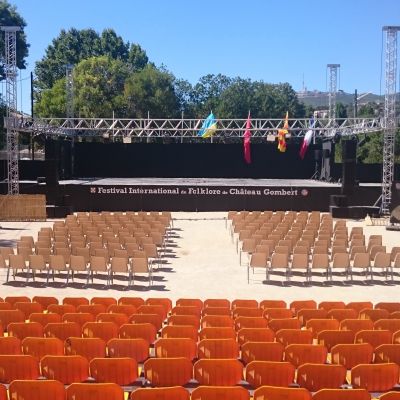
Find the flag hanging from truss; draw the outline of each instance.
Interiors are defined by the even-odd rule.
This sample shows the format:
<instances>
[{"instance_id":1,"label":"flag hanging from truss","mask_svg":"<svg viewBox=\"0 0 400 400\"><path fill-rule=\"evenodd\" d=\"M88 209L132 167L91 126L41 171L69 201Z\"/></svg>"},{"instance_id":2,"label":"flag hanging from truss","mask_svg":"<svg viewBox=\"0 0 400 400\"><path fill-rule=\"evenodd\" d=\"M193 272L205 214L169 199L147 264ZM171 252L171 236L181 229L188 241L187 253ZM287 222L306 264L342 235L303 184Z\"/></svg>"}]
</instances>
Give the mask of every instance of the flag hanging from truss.
<instances>
[{"instance_id":1,"label":"flag hanging from truss","mask_svg":"<svg viewBox=\"0 0 400 400\"><path fill-rule=\"evenodd\" d=\"M306 133L303 140L300 150L299 154L301 159L304 159L305 154L312 139L313 135L313 129L315 122L314 117L313 115L310 119L309 124L309 128L310 128Z\"/></svg>"},{"instance_id":2,"label":"flag hanging from truss","mask_svg":"<svg viewBox=\"0 0 400 400\"><path fill-rule=\"evenodd\" d=\"M281 152L285 152L286 150L286 139L285 137L288 132L289 125L288 122L288 110L286 113L286 117L285 117L283 129L279 129L278 132L278 150Z\"/></svg>"},{"instance_id":3,"label":"flag hanging from truss","mask_svg":"<svg viewBox=\"0 0 400 400\"><path fill-rule=\"evenodd\" d=\"M204 121L201 128L198 133L198 136L205 138L211 137L216 131L217 129L217 122L215 117L212 111Z\"/></svg>"},{"instance_id":4,"label":"flag hanging from truss","mask_svg":"<svg viewBox=\"0 0 400 400\"><path fill-rule=\"evenodd\" d=\"M248 116L246 123L246 126L244 134L244 158L247 164L251 164L251 152L250 148L251 134L251 123L250 110Z\"/></svg>"}]
</instances>

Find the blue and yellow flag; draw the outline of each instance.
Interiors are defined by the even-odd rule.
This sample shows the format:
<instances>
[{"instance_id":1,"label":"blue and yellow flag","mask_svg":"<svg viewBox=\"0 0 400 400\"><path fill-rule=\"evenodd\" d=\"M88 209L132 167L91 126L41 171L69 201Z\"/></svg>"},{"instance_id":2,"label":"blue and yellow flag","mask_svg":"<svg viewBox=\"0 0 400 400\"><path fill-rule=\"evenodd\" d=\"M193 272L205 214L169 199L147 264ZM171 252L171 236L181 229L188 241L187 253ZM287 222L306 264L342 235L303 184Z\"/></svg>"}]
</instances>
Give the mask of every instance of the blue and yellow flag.
<instances>
[{"instance_id":1,"label":"blue and yellow flag","mask_svg":"<svg viewBox=\"0 0 400 400\"><path fill-rule=\"evenodd\" d=\"M198 136L205 138L211 137L216 131L217 129L217 122L215 117L213 113L211 112L207 118L204 121L201 128L198 133Z\"/></svg>"}]
</instances>

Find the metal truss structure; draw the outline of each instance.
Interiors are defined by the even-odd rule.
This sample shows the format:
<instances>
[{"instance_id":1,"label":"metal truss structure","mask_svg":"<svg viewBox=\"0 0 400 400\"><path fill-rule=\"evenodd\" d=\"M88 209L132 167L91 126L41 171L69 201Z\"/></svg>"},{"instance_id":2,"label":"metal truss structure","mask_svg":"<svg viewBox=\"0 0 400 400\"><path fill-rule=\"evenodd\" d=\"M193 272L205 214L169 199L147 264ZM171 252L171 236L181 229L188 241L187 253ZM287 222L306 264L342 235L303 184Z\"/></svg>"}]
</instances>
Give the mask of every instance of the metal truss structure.
<instances>
[{"instance_id":1,"label":"metal truss structure","mask_svg":"<svg viewBox=\"0 0 400 400\"><path fill-rule=\"evenodd\" d=\"M196 138L204 120L200 119L130 119L108 118L56 118L36 119L19 119L17 129L22 132L38 135L72 138L77 137L88 137L99 136L105 138L111 138L122 139L126 138L157 137ZM328 119L316 119L313 128L317 137L332 137L336 134L347 136L376 132L382 129L382 120L378 118L349 118L340 120L332 121ZM246 125L246 119L217 119L217 131L213 137L238 138L243 137ZM281 119L252 119L251 124L252 137L272 137L277 135L278 130L282 128L285 121ZM289 119L289 136L296 137L302 137L309 128L309 119Z\"/></svg>"},{"instance_id":2,"label":"metal truss structure","mask_svg":"<svg viewBox=\"0 0 400 400\"><path fill-rule=\"evenodd\" d=\"M394 160L395 138L396 130L398 125L396 119L396 90L397 68L397 32L400 31L400 26L384 26L382 31L386 32L385 59L385 102L384 106L383 133L384 137L383 154L382 194L381 214L390 214L391 194L391 188L394 178Z\"/></svg>"},{"instance_id":3,"label":"metal truss structure","mask_svg":"<svg viewBox=\"0 0 400 400\"><path fill-rule=\"evenodd\" d=\"M329 97L328 95L329 101L329 119L334 121L336 118L336 104L337 82L337 77L338 69L340 68L340 64L327 64L327 68L329 69Z\"/></svg>"},{"instance_id":4,"label":"metal truss structure","mask_svg":"<svg viewBox=\"0 0 400 400\"><path fill-rule=\"evenodd\" d=\"M18 160L19 156L18 145L18 125L16 117L17 109L17 91L16 42L16 32L20 30L20 28L16 26L7 26L0 29L5 32L5 52L4 67L6 82L6 107L7 109L6 120L7 161L8 183L8 195L19 195L19 173Z\"/></svg>"},{"instance_id":5,"label":"metal truss structure","mask_svg":"<svg viewBox=\"0 0 400 400\"><path fill-rule=\"evenodd\" d=\"M66 117L70 119L74 117L74 94L73 73L73 65L69 64L66 67Z\"/></svg>"}]
</instances>

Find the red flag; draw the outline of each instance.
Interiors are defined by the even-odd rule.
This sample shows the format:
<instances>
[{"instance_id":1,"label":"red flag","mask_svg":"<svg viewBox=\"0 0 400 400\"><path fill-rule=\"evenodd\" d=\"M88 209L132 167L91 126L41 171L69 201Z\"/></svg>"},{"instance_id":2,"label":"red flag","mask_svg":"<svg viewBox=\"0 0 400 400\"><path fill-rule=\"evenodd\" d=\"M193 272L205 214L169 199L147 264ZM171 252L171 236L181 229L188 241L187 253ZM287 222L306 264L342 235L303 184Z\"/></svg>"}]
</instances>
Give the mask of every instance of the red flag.
<instances>
[{"instance_id":1,"label":"red flag","mask_svg":"<svg viewBox=\"0 0 400 400\"><path fill-rule=\"evenodd\" d=\"M250 148L251 134L251 127L250 110L248 116L246 123L246 128L244 134L244 158L247 164L251 164L251 152Z\"/></svg>"},{"instance_id":2,"label":"red flag","mask_svg":"<svg viewBox=\"0 0 400 400\"><path fill-rule=\"evenodd\" d=\"M285 117L283 129L279 129L278 132L278 150L281 152L285 152L286 150L286 140L285 138L288 133L289 124L288 121L288 112L286 112L286 117Z\"/></svg>"}]
</instances>

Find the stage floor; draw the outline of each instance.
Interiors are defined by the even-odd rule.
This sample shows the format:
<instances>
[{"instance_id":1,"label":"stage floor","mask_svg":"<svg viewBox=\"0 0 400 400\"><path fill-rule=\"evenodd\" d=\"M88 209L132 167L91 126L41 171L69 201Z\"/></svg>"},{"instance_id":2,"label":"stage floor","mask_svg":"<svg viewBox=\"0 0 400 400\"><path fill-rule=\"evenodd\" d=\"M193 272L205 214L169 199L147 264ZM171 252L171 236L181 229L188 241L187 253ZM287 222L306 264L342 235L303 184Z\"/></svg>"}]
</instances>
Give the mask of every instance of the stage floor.
<instances>
[{"instance_id":1,"label":"stage floor","mask_svg":"<svg viewBox=\"0 0 400 400\"><path fill-rule=\"evenodd\" d=\"M247 187L247 186L264 187L340 187L341 183L330 183L322 181L307 179L250 179L236 179L214 178L158 178L154 177L152 178L86 178L71 180L63 180L59 182L62 185L90 185L113 186L121 185L124 186L134 185L145 186L151 185L174 186L232 186ZM380 183L364 183L359 186L380 186Z\"/></svg>"}]
</instances>

